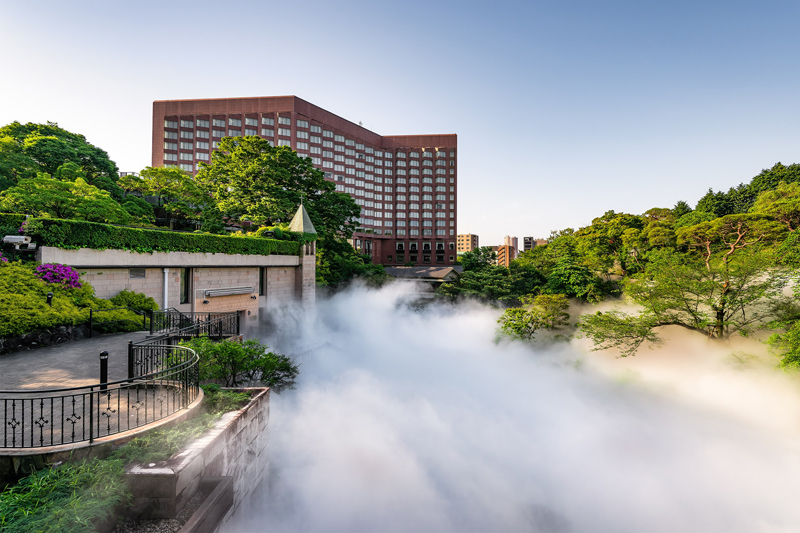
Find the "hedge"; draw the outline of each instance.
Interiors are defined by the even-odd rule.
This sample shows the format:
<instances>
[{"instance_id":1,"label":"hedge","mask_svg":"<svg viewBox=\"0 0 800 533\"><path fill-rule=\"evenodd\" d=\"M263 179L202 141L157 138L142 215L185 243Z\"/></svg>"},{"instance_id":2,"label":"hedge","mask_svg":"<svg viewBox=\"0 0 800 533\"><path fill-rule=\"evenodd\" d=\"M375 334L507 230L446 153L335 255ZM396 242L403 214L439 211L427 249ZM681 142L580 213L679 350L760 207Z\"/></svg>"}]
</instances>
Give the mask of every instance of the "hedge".
<instances>
[{"instance_id":1,"label":"hedge","mask_svg":"<svg viewBox=\"0 0 800 533\"><path fill-rule=\"evenodd\" d=\"M49 246L67 249L88 248L101 250L108 249L124 249L142 253L153 252L170 252L175 251L255 255L299 255L302 243L295 241L283 241L253 237L239 237L191 233L183 233L114 226L106 224L71 220L37 218L29 220L26 226L26 234L34 237L39 246ZM4 220L0 214L0 227Z\"/></svg>"},{"instance_id":2,"label":"hedge","mask_svg":"<svg viewBox=\"0 0 800 533\"><path fill-rule=\"evenodd\" d=\"M17 235L18 230L27 216L23 214L16 214L0 213L0 232L4 234L0 236L0 240L3 236L11 234Z\"/></svg>"}]
</instances>

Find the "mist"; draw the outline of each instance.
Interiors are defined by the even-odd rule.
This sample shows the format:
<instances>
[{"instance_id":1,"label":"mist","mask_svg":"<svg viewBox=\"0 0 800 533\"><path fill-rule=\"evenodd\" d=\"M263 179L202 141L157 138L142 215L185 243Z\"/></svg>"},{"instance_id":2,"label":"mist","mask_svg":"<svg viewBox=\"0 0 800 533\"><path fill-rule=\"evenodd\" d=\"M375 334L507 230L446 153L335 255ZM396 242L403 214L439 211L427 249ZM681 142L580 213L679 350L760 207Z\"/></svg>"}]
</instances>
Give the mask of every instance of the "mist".
<instances>
[{"instance_id":1,"label":"mist","mask_svg":"<svg viewBox=\"0 0 800 533\"><path fill-rule=\"evenodd\" d=\"M545 532L616 531L797 531L800 527L800 444L800 387L796 379L777 370L758 344L716 345L669 330L667 344L629 359L590 351L585 339L557 344L534 345L497 340L497 310L473 304L431 306L419 311L408 308L408 286L396 284L377 291L359 287L318 302L315 314L286 311L260 332L274 350L293 355L302 366L297 389L271 395L269 477L248 504L242 506L227 531L349 531L357 532L454 531L522 531Z\"/></svg>"}]
</instances>

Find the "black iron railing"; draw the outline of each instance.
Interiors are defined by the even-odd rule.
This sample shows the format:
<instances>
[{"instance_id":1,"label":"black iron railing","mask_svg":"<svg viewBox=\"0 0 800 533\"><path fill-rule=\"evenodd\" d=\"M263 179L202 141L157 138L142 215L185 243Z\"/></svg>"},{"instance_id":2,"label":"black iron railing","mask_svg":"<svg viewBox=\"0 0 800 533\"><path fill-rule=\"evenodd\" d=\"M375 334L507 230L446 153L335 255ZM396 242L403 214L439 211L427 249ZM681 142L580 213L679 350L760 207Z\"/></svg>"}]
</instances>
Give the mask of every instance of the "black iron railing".
<instances>
[{"instance_id":1,"label":"black iron railing","mask_svg":"<svg viewBox=\"0 0 800 533\"><path fill-rule=\"evenodd\" d=\"M134 429L159 420L187 407L199 396L199 356L189 348L164 344L151 344L149 348L159 362L150 373L140 375L133 379L80 387L27 391L22 390L0 391L0 413L4 422L0 435L0 448L36 448L88 441Z\"/></svg>"},{"instance_id":2,"label":"black iron railing","mask_svg":"<svg viewBox=\"0 0 800 533\"><path fill-rule=\"evenodd\" d=\"M156 348L161 345L175 345L182 341L204 336L216 340L222 340L240 335L240 320L238 312L228 313L181 313L175 310L170 309L161 313L166 321L176 326L184 323L189 325L181 328L174 327L162 335L149 338L136 343L130 341L128 345L128 379L135 379L135 376L146 374L154 371L165 363L164 359L165 355ZM175 318L179 315L186 316L185 322L180 318Z\"/></svg>"},{"instance_id":3,"label":"black iron railing","mask_svg":"<svg viewBox=\"0 0 800 533\"><path fill-rule=\"evenodd\" d=\"M206 312L182 312L172 308L168 308L160 311L154 311L150 313L150 335L166 333L187 328L199 323L207 322L224 316L228 316L232 313Z\"/></svg>"}]
</instances>

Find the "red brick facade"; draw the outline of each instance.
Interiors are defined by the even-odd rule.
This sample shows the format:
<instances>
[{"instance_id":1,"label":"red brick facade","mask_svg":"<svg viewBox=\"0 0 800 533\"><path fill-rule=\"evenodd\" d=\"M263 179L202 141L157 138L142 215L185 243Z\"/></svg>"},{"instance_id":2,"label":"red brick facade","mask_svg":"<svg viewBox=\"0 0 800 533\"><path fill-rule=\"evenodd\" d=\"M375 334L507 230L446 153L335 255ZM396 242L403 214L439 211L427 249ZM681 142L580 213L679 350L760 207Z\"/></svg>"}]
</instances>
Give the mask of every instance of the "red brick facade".
<instances>
[{"instance_id":1,"label":"red brick facade","mask_svg":"<svg viewBox=\"0 0 800 533\"><path fill-rule=\"evenodd\" d=\"M362 208L360 227L353 238L353 246L373 256L373 262L388 265L455 265L457 225L457 138L456 134L382 136L294 96L158 101L153 104L152 166L176 165L194 174L200 161L208 161L216 143L224 136L256 135L269 140L275 145L289 145L302 156L311 157L316 167L325 172L326 179L335 183L338 191L350 194Z\"/></svg>"}]
</instances>

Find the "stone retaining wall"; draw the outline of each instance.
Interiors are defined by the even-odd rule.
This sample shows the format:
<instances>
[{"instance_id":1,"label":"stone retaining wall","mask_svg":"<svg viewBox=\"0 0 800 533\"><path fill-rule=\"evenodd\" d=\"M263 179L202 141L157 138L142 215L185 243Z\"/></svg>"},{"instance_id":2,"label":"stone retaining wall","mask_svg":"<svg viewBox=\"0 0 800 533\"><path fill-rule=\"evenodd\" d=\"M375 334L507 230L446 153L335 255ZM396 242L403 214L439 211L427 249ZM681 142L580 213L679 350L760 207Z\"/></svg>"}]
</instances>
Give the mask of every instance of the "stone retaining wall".
<instances>
[{"instance_id":1,"label":"stone retaining wall","mask_svg":"<svg viewBox=\"0 0 800 533\"><path fill-rule=\"evenodd\" d=\"M128 483L134 493L134 504L130 515L135 518L174 518L199 489L204 477L233 476L233 504L223 519L223 524L230 518L240 503L248 497L266 474L268 463L267 451L269 411L269 389L237 389L258 391L249 404L240 410L226 414L204 435L168 461L128 467Z\"/></svg>"}]
</instances>

